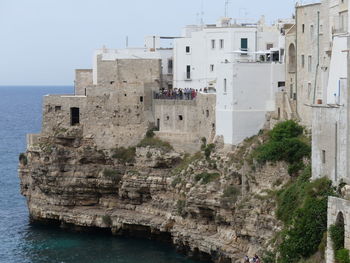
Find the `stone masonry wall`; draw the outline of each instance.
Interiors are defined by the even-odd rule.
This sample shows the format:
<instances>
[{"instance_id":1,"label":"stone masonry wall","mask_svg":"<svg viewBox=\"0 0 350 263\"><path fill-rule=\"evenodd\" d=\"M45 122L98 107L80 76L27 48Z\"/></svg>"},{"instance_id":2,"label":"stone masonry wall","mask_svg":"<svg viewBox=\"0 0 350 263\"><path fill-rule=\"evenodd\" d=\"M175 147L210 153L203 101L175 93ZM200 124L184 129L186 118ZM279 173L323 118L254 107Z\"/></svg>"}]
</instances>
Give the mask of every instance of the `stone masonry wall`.
<instances>
[{"instance_id":1,"label":"stone masonry wall","mask_svg":"<svg viewBox=\"0 0 350 263\"><path fill-rule=\"evenodd\" d=\"M198 151L201 144L201 138L205 137L209 143L214 139L215 131L215 108L216 94L203 94L199 93L197 97L193 100L154 100L155 116L156 124L159 119L159 132L156 133L158 137L169 142L174 145L175 149L193 152Z\"/></svg>"},{"instance_id":2,"label":"stone masonry wall","mask_svg":"<svg viewBox=\"0 0 350 263\"><path fill-rule=\"evenodd\" d=\"M77 69L75 72L75 95L86 95L86 88L88 87L92 87L93 85L93 78L92 69Z\"/></svg>"},{"instance_id":3,"label":"stone masonry wall","mask_svg":"<svg viewBox=\"0 0 350 263\"><path fill-rule=\"evenodd\" d=\"M327 225L328 229L332 224L335 224L339 213L342 213L344 218L345 238L345 242L344 247L348 249L350 249L350 223L349 225L350 219L350 201L347 200L334 197L329 197L328 202L328 210ZM328 234L327 239L326 262L327 263L335 263L334 258L334 253L331 239L330 238Z\"/></svg>"}]
</instances>

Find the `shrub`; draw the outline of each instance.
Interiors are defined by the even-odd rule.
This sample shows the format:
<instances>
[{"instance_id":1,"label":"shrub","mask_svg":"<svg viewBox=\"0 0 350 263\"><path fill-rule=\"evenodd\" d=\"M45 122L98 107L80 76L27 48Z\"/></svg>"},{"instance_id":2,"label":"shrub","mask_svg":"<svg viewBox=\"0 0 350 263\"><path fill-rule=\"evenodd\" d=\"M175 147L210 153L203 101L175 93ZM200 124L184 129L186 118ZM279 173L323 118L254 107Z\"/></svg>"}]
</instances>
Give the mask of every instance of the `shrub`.
<instances>
[{"instance_id":1,"label":"shrub","mask_svg":"<svg viewBox=\"0 0 350 263\"><path fill-rule=\"evenodd\" d=\"M339 224L334 224L329 227L329 232L331 239L333 243L333 247L334 251L340 250L340 249L344 248L344 226L343 226Z\"/></svg>"},{"instance_id":2,"label":"shrub","mask_svg":"<svg viewBox=\"0 0 350 263\"><path fill-rule=\"evenodd\" d=\"M26 153L20 153L19 158L20 163L25 166L28 164L28 160L26 155L24 154Z\"/></svg>"},{"instance_id":3,"label":"shrub","mask_svg":"<svg viewBox=\"0 0 350 263\"><path fill-rule=\"evenodd\" d=\"M253 153L253 157L255 157L259 163L264 163L270 161L274 162L279 161L284 161L289 164L288 171L290 175L297 175L300 170L304 168L303 158L310 158L311 152L311 148L309 144L305 142L305 138L301 137L303 130L303 128L293 121L286 121L276 125L274 129L269 132L269 139L266 143L259 146Z\"/></svg>"},{"instance_id":4,"label":"shrub","mask_svg":"<svg viewBox=\"0 0 350 263\"><path fill-rule=\"evenodd\" d=\"M201 140L202 144L201 145L201 150L204 151L207 145L207 141L206 137L202 137Z\"/></svg>"},{"instance_id":5,"label":"shrub","mask_svg":"<svg viewBox=\"0 0 350 263\"><path fill-rule=\"evenodd\" d=\"M213 144L209 144L205 147L204 152L206 159L209 159L211 154L215 147L215 145Z\"/></svg>"},{"instance_id":6,"label":"shrub","mask_svg":"<svg viewBox=\"0 0 350 263\"><path fill-rule=\"evenodd\" d=\"M201 181L201 184L207 184L211 182L220 177L220 174L218 173L209 173L203 172L205 173L198 174L195 176L195 180L196 182Z\"/></svg>"},{"instance_id":7,"label":"shrub","mask_svg":"<svg viewBox=\"0 0 350 263\"><path fill-rule=\"evenodd\" d=\"M277 209L276 214L278 219L282 220L285 224L285 228L281 234L281 242L278 246L279 259L278 260L279 263L294 263L303 258L307 258L316 253L323 238L324 233L327 229L327 205L328 195L336 195L330 181L324 177L309 183L310 171L310 167L307 167L299 177L279 191L277 195Z\"/></svg>"},{"instance_id":8,"label":"shrub","mask_svg":"<svg viewBox=\"0 0 350 263\"><path fill-rule=\"evenodd\" d=\"M122 177L122 176L118 171L109 169L105 169L103 172L104 177L111 179L114 183L119 183L121 181Z\"/></svg>"},{"instance_id":9,"label":"shrub","mask_svg":"<svg viewBox=\"0 0 350 263\"><path fill-rule=\"evenodd\" d=\"M277 124L276 125L269 133L269 135L272 140L277 141L288 138L293 138L297 137L302 134L304 129L294 121L292 120L286 120L288 121L281 122Z\"/></svg>"},{"instance_id":10,"label":"shrub","mask_svg":"<svg viewBox=\"0 0 350 263\"><path fill-rule=\"evenodd\" d=\"M341 249L335 252L335 258L337 263L350 263L349 250L347 249Z\"/></svg>"},{"instance_id":11,"label":"shrub","mask_svg":"<svg viewBox=\"0 0 350 263\"><path fill-rule=\"evenodd\" d=\"M262 262L267 263L275 263L276 254L274 252L268 251L264 251L263 254L262 258Z\"/></svg>"},{"instance_id":12,"label":"shrub","mask_svg":"<svg viewBox=\"0 0 350 263\"><path fill-rule=\"evenodd\" d=\"M136 146L139 147L147 147L147 146L155 148L162 150L166 152L173 150L173 147L169 144L171 143L165 142L157 138L151 137L146 137Z\"/></svg>"},{"instance_id":13,"label":"shrub","mask_svg":"<svg viewBox=\"0 0 350 263\"><path fill-rule=\"evenodd\" d=\"M158 131L159 130L155 127L148 129L146 133L146 137L149 138L153 138L155 135L154 131Z\"/></svg>"},{"instance_id":14,"label":"shrub","mask_svg":"<svg viewBox=\"0 0 350 263\"><path fill-rule=\"evenodd\" d=\"M110 216L111 215L104 215L103 217L102 215L102 220L105 225L110 226L112 225L112 220Z\"/></svg>"},{"instance_id":15,"label":"shrub","mask_svg":"<svg viewBox=\"0 0 350 263\"><path fill-rule=\"evenodd\" d=\"M122 147L121 147L113 150L113 154L112 157L119 160L124 163L135 163L136 151L135 147L126 148Z\"/></svg>"}]
</instances>

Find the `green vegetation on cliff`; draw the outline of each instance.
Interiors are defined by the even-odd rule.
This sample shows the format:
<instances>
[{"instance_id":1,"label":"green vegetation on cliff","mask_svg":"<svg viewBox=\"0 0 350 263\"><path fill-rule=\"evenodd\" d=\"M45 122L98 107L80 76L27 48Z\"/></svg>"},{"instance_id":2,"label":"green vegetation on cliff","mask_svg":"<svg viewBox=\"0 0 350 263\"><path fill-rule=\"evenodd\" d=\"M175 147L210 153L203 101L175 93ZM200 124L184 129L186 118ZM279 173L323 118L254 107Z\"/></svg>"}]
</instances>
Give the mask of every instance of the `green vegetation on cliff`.
<instances>
[{"instance_id":1,"label":"green vegetation on cliff","mask_svg":"<svg viewBox=\"0 0 350 263\"><path fill-rule=\"evenodd\" d=\"M136 152L136 148L134 147L127 148L121 147L120 148L116 148L113 150L113 154L112 157L119 160L124 163L134 163L135 161Z\"/></svg>"},{"instance_id":2,"label":"green vegetation on cliff","mask_svg":"<svg viewBox=\"0 0 350 263\"><path fill-rule=\"evenodd\" d=\"M294 121L289 120L284 122L278 123L268 134L268 138L267 142L261 145L254 151L253 156L258 162L263 163L270 161L272 162L283 161L287 162L289 164L288 171L290 175L297 175L301 169L305 168L304 167L303 158L310 158L311 153L311 149L310 145L306 142L307 140L303 134L303 127L299 125Z\"/></svg>"},{"instance_id":3,"label":"green vegetation on cliff","mask_svg":"<svg viewBox=\"0 0 350 263\"><path fill-rule=\"evenodd\" d=\"M288 173L292 176L289 182L274 194L277 204L276 217L285 224L281 232L277 234L275 242L275 250L266 253L264 262L271 263L319 262L323 255L320 251L316 260L305 261L316 254L320 250L324 250L325 234L327 230L327 204L328 196L336 194L330 180L323 178L314 181L310 181L311 175L311 167L305 164L311 155L311 147L308 138L303 134L304 130L302 126L298 125L295 121L289 120L278 124L269 132L267 141L259 146L253 153L252 157L260 163L284 161L288 163Z\"/></svg>"},{"instance_id":4,"label":"green vegetation on cliff","mask_svg":"<svg viewBox=\"0 0 350 263\"><path fill-rule=\"evenodd\" d=\"M293 182L286 186L277 193L277 217L285 223L284 229L280 234L280 242L277 248L279 254L278 263L294 263L304 258L308 258L317 252L323 238L324 234L327 230L327 204L328 196L336 194L329 179L323 178L310 182L310 178L311 172L308 166L299 177Z\"/></svg>"}]
</instances>

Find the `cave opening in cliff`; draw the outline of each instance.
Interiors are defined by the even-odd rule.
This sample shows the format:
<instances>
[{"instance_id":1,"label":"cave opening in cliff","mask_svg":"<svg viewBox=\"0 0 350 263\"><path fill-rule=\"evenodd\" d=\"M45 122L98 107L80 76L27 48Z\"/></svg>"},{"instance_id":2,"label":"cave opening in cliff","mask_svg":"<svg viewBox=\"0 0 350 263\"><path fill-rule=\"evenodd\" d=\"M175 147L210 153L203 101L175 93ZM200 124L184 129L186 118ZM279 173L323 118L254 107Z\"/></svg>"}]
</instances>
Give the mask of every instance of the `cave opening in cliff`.
<instances>
[{"instance_id":1,"label":"cave opening in cliff","mask_svg":"<svg viewBox=\"0 0 350 263\"><path fill-rule=\"evenodd\" d=\"M80 123L80 109L75 107L73 107L69 110L71 110L71 124L72 126L76 125Z\"/></svg>"}]
</instances>

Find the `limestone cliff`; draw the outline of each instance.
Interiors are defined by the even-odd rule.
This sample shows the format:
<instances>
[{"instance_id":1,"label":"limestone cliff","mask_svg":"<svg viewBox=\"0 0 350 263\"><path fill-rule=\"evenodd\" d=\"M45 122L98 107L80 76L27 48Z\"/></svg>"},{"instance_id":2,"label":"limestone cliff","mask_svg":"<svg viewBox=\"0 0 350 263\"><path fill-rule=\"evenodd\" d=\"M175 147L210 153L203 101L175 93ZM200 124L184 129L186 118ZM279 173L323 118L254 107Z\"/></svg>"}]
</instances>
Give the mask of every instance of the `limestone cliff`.
<instances>
[{"instance_id":1,"label":"limestone cliff","mask_svg":"<svg viewBox=\"0 0 350 263\"><path fill-rule=\"evenodd\" d=\"M274 218L275 202L268 194L288 180L288 174L283 164L259 166L247 157L251 151L261 138L255 137L246 141L230 153L217 148L208 159L202 152L192 156L185 156L168 149L156 146L137 147L132 158L127 159L118 156L118 152L98 150L91 139L83 138L80 132L62 131L40 140L40 144L29 148L25 154L21 155L19 172L21 181L21 192L27 199L31 220L36 221L58 223L62 226L110 228L113 234L140 234L152 237L159 237L169 240L181 251L193 256L204 259L210 259L216 262L239 262L245 254L258 253L268 247L275 232L281 229L281 224Z\"/></svg>"}]
</instances>

